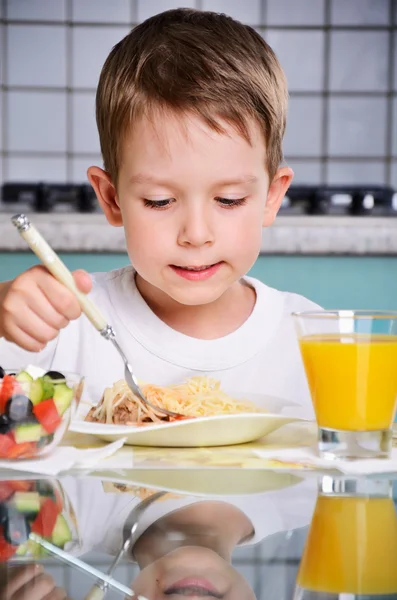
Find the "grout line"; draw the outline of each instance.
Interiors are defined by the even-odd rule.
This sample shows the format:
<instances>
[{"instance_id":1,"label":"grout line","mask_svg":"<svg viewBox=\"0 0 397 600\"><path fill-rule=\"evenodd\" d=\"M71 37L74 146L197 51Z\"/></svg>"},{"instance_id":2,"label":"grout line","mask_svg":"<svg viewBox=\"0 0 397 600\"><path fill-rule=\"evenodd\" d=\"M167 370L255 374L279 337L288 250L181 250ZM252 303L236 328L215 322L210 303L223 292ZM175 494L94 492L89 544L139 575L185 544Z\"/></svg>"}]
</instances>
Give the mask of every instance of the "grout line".
<instances>
[{"instance_id":1,"label":"grout line","mask_svg":"<svg viewBox=\"0 0 397 600\"><path fill-rule=\"evenodd\" d=\"M132 27L136 24L138 23L138 0L130 0L130 21L129 25Z\"/></svg>"},{"instance_id":2,"label":"grout line","mask_svg":"<svg viewBox=\"0 0 397 600\"><path fill-rule=\"evenodd\" d=\"M330 46L331 42L330 37L330 28L327 27L324 36L323 70L323 90L322 115L321 138L321 152L323 157L321 160L321 179L322 183L326 183L328 179L328 161L329 125L329 90L330 68ZM324 7L324 25L329 26L331 18L331 0L325 0Z\"/></svg>"},{"instance_id":3,"label":"grout line","mask_svg":"<svg viewBox=\"0 0 397 600\"><path fill-rule=\"evenodd\" d=\"M326 96L334 97L351 98L373 97L388 98L390 97L397 98L397 90L390 89L385 91L371 90L340 90L336 91L316 90L289 90L290 97L316 98ZM30 85L4 85L1 86L4 91L32 92L47 93L61 93L71 91L78 93L96 93L96 86L89 87L73 86L71 82L68 86L46 86L42 85L38 86Z\"/></svg>"},{"instance_id":4,"label":"grout line","mask_svg":"<svg viewBox=\"0 0 397 600\"><path fill-rule=\"evenodd\" d=\"M392 167L393 143L394 121L396 117L393 109L395 104L397 111L397 101L394 100L393 92L394 78L394 72L397 65L395 65L396 45L396 40L397 32L391 29L389 33L388 60L388 96L385 119L386 117L386 129L385 150L386 154L385 163L385 180L388 185L390 185L392 180ZM393 26L397 8L397 2L392 0L389 2L389 22Z\"/></svg>"},{"instance_id":5,"label":"grout line","mask_svg":"<svg viewBox=\"0 0 397 600\"><path fill-rule=\"evenodd\" d=\"M30 151L22 150L18 151L2 150L0 156L10 157L31 158L67 158L69 154L71 158L87 158L96 160L100 156L100 152L94 152L78 151L74 152L50 151ZM286 160L291 161L312 162L325 160L367 164L371 162L374 163L384 163L386 157L382 156L373 156L369 155L365 156L347 155L330 155L286 155ZM393 157L393 161L397 161L397 157Z\"/></svg>"},{"instance_id":6,"label":"grout line","mask_svg":"<svg viewBox=\"0 0 397 600\"><path fill-rule=\"evenodd\" d=\"M261 0L260 9L260 21L262 25L261 26L267 27L267 23L268 19L267 20L268 12L268 4L267 0Z\"/></svg>"},{"instance_id":7,"label":"grout line","mask_svg":"<svg viewBox=\"0 0 397 600\"><path fill-rule=\"evenodd\" d=\"M322 25L290 25L286 24L280 25L268 25L261 23L259 27L263 26L269 29L274 30L301 31L325 31L329 30L338 31L388 31L396 28L396 24L376 25L331 25L330 23ZM95 28L100 27L109 28L122 27L126 25L125 21L110 22L104 21L71 21L63 20L53 21L49 20L15 19L9 19L5 18L4 21L9 25L19 25L40 26L46 25L53 26L63 26L68 23L72 27L90 27ZM198 6L202 5L202 0L195 0ZM139 24L135 18L133 24ZM134 3L136 0L132 0Z\"/></svg>"},{"instance_id":8,"label":"grout line","mask_svg":"<svg viewBox=\"0 0 397 600\"><path fill-rule=\"evenodd\" d=\"M72 85L73 53L73 49L72 30L69 24L66 30L66 84L67 88L66 101L66 181L72 181L72 165L73 137L73 100L71 91ZM66 0L66 12L67 22L71 23L73 15L73 7L72 0Z\"/></svg>"},{"instance_id":9,"label":"grout line","mask_svg":"<svg viewBox=\"0 0 397 600\"><path fill-rule=\"evenodd\" d=\"M7 57L7 50L8 28L4 19L2 26L3 30L1 54L2 54L2 109L1 113L2 123L2 147L4 152L9 146L9 119L8 115L9 101L9 94L5 92L6 86L8 80ZM8 176L8 162L6 159L6 154L1 153L1 158L2 166L2 182L7 180ZM7 0L1 0L2 4L4 18L7 14Z\"/></svg>"}]
</instances>

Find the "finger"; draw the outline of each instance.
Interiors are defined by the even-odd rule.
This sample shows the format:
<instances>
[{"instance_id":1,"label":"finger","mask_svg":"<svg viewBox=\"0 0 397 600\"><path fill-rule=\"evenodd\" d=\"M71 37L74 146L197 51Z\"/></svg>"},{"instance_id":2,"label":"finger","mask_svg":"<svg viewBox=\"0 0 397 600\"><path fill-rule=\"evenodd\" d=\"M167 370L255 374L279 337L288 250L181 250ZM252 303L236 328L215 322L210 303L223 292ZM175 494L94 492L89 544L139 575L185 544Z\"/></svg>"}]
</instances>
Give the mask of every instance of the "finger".
<instances>
[{"instance_id":1,"label":"finger","mask_svg":"<svg viewBox=\"0 0 397 600\"><path fill-rule=\"evenodd\" d=\"M61 329L67 326L70 321L56 310L44 294L39 293L29 297L28 301L28 305L32 312L34 313L48 325L57 330Z\"/></svg>"},{"instance_id":2,"label":"finger","mask_svg":"<svg viewBox=\"0 0 397 600\"><path fill-rule=\"evenodd\" d=\"M2 600L14 600L13 596L18 590L24 586L30 581L43 572L43 566L36 564L32 564L30 565L11 569L10 574L10 578L2 593Z\"/></svg>"},{"instance_id":3,"label":"finger","mask_svg":"<svg viewBox=\"0 0 397 600\"><path fill-rule=\"evenodd\" d=\"M19 313L14 319L13 323L9 324L8 330L12 330L13 326L37 341L43 344L47 343L58 335L59 331L46 323L39 317L28 307L26 307L23 314ZM14 330L14 335L17 335L17 331Z\"/></svg>"},{"instance_id":4,"label":"finger","mask_svg":"<svg viewBox=\"0 0 397 600\"><path fill-rule=\"evenodd\" d=\"M78 318L82 312L78 301L75 295L62 284L53 277L52 277L38 281L38 286L44 295L56 311L70 321Z\"/></svg>"},{"instance_id":5,"label":"finger","mask_svg":"<svg viewBox=\"0 0 397 600\"><path fill-rule=\"evenodd\" d=\"M51 594L55 589L55 583L51 576L44 572L28 582L17 590L11 600L41 600Z\"/></svg>"},{"instance_id":6,"label":"finger","mask_svg":"<svg viewBox=\"0 0 397 600\"><path fill-rule=\"evenodd\" d=\"M57 587L46 596L41 600L67 600L67 592L62 588Z\"/></svg>"},{"instance_id":7,"label":"finger","mask_svg":"<svg viewBox=\"0 0 397 600\"><path fill-rule=\"evenodd\" d=\"M5 332L4 330L4 335L5 339L14 343L24 349L30 352L39 352L45 348L46 344L38 341L33 337L25 333L18 327L14 324L8 324Z\"/></svg>"},{"instance_id":8,"label":"finger","mask_svg":"<svg viewBox=\"0 0 397 600\"><path fill-rule=\"evenodd\" d=\"M73 272L73 276L77 286L79 290L86 294L90 292L92 288L92 281L90 275L85 271L80 269Z\"/></svg>"},{"instance_id":9,"label":"finger","mask_svg":"<svg viewBox=\"0 0 397 600\"><path fill-rule=\"evenodd\" d=\"M41 266L37 266L30 269L15 279L12 285L10 294L2 306L15 315L15 307L12 305L16 298L23 298L25 302L29 302L32 298L37 297L40 290L55 311L62 315L66 319L70 320L78 318L81 314L81 310L79 304L75 295L53 277L45 267Z\"/></svg>"}]
</instances>

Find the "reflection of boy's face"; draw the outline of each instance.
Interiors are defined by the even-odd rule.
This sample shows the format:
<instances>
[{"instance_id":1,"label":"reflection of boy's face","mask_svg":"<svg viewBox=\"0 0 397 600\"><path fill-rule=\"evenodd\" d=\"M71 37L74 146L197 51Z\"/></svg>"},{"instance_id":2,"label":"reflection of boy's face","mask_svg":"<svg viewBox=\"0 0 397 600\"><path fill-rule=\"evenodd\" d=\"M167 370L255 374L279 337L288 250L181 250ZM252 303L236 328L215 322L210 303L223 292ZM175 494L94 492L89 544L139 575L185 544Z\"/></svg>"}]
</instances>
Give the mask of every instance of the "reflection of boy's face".
<instances>
[{"instance_id":1,"label":"reflection of boy's face","mask_svg":"<svg viewBox=\"0 0 397 600\"><path fill-rule=\"evenodd\" d=\"M266 168L266 152L263 136L256 124L251 126L252 143L248 143L232 126L226 126L226 134L216 133L198 118L163 113L154 117L153 123L145 119L138 120L124 142L116 196L107 213L112 225L124 225L130 259L139 275L140 288L146 297L156 295L156 302L168 297L183 305L203 305L216 301L251 268L259 253L263 226L271 224L290 180L291 170L281 169L269 191L269 180Z\"/></svg>"},{"instance_id":2,"label":"reflection of boy's face","mask_svg":"<svg viewBox=\"0 0 397 600\"><path fill-rule=\"evenodd\" d=\"M132 583L131 586L135 593L140 594L151 600L179 600L185 596L191 599L200 598L209 599L218 598L226 600L255 600L254 593L244 578L227 562L216 553L208 548L190 546L186 546L173 551L144 568Z\"/></svg>"}]
</instances>

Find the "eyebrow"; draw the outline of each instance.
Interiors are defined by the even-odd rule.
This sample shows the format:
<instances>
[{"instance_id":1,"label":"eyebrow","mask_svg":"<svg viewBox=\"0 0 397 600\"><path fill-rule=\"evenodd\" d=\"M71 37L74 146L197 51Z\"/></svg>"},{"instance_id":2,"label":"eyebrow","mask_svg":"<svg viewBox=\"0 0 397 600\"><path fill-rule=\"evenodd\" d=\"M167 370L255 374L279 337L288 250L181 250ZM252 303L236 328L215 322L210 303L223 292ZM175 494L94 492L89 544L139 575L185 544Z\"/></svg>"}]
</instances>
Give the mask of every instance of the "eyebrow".
<instances>
[{"instance_id":1,"label":"eyebrow","mask_svg":"<svg viewBox=\"0 0 397 600\"><path fill-rule=\"evenodd\" d=\"M136 184L151 183L159 185L171 186L175 184L171 181L168 181L163 179L157 178L153 175L141 173L138 173L130 178L129 183L132 185ZM214 187L226 187L234 185L247 184L253 184L257 182L258 178L251 174L247 174L228 180L228 179L217 181Z\"/></svg>"}]
</instances>

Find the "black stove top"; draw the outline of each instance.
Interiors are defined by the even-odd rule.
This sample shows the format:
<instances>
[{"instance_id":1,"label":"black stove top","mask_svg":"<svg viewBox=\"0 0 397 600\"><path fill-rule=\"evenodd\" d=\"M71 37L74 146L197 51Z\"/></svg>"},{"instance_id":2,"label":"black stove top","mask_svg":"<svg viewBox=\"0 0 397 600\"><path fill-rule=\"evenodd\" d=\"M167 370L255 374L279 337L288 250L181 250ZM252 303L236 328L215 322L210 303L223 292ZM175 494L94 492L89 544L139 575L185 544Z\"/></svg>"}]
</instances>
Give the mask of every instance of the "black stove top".
<instances>
[{"instance_id":1,"label":"black stove top","mask_svg":"<svg viewBox=\"0 0 397 600\"><path fill-rule=\"evenodd\" d=\"M345 215L362 216L366 215L385 216L397 216L397 191L389 186L367 184L359 185L302 185L296 184L291 186L284 200L280 211L280 215ZM4 206L11 204L26 204L30 210L37 212L50 212L61 209L75 212L88 213L97 211L98 207L94 192L91 186L87 184L32 182L8 182L2 185L2 201Z\"/></svg>"}]
</instances>

